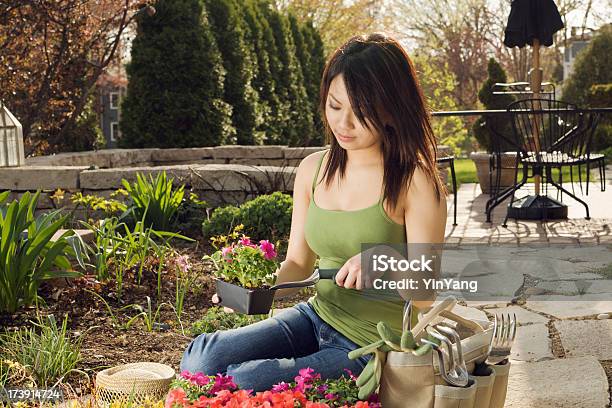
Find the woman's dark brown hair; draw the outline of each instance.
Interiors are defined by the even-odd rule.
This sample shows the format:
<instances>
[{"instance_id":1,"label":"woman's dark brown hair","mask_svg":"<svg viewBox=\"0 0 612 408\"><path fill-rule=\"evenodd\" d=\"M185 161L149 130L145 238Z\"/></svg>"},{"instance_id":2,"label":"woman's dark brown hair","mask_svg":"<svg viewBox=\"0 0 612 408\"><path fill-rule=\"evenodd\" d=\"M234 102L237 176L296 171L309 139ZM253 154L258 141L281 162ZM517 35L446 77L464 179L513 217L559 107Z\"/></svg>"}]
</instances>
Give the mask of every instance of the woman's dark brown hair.
<instances>
[{"instance_id":1,"label":"woman's dark brown hair","mask_svg":"<svg viewBox=\"0 0 612 408\"><path fill-rule=\"evenodd\" d=\"M382 137L382 148L384 160L384 197L392 208L396 207L400 196L418 165L425 171L435 188L437 200L446 194L446 189L440 178L436 162L436 140L430 122L430 115L411 60L400 44L395 40L379 33L352 37L334 52L324 69L320 92L320 108L326 133L326 140L331 146L329 159L325 167L326 185L330 184L336 171L340 171L340 179L344 176L347 160L347 153L337 142L326 119L325 108L331 82L337 75L342 74L353 112L363 126L372 131L377 131Z\"/></svg>"}]
</instances>

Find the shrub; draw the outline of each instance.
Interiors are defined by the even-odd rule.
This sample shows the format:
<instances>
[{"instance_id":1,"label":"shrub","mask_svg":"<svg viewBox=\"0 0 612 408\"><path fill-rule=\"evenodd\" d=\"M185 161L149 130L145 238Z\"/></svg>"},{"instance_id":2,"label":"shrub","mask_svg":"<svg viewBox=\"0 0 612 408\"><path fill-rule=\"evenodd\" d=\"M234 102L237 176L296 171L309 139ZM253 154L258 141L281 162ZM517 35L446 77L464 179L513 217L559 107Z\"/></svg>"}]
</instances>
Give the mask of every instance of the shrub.
<instances>
[{"instance_id":1,"label":"shrub","mask_svg":"<svg viewBox=\"0 0 612 408\"><path fill-rule=\"evenodd\" d=\"M240 211L238 207L232 205L228 205L223 207L219 207L214 210L209 218L204 221L202 225L202 231L205 238L208 238L217 235L222 235L227 233L232 230L234 226L240 224L239 219Z\"/></svg>"},{"instance_id":2,"label":"shrub","mask_svg":"<svg viewBox=\"0 0 612 408\"><path fill-rule=\"evenodd\" d=\"M514 101L514 96L507 94L493 94L492 88L495 83L503 83L507 82L506 73L496 60L491 58L488 63L488 78L483 84L478 94L478 98L487 110L506 109L508 105ZM485 125L486 121L498 133L503 135L510 140L514 139L510 118L506 116L499 115L486 118L484 116L478 119L474 124L472 129L479 145L487 151L492 153L493 147L491 144L491 139L496 137ZM515 150L510 146L503 146L509 144L502 141L502 151L511 150Z\"/></svg>"},{"instance_id":3,"label":"shrub","mask_svg":"<svg viewBox=\"0 0 612 408\"><path fill-rule=\"evenodd\" d=\"M217 235L227 234L235 225L244 224L244 234L256 240L267 239L273 242L288 239L291 224L292 202L291 196L280 192L275 192L268 195L262 195L246 202L238 207L232 206L221 207L214 210L209 218L203 222L203 234L205 238Z\"/></svg>"},{"instance_id":4,"label":"shrub","mask_svg":"<svg viewBox=\"0 0 612 408\"><path fill-rule=\"evenodd\" d=\"M161 231L167 231L171 229L184 196L184 184L177 189L173 189L173 178L168 179L165 170L156 176L154 180L151 174L147 180L142 174L137 174L137 180L134 184L130 184L127 180L123 179L122 183L129 196L131 201L131 205L130 209L136 222L144 219L145 226L149 226Z\"/></svg>"},{"instance_id":5,"label":"shrub","mask_svg":"<svg viewBox=\"0 0 612 408\"><path fill-rule=\"evenodd\" d=\"M612 119L609 115L603 114L593 136L592 143L592 150L606 152L604 151L612 149ZM588 107L604 107L609 106L612 102L612 83L605 84L599 84L591 86L588 93ZM609 152L606 155L609 161Z\"/></svg>"},{"instance_id":6,"label":"shrub","mask_svg":"<svg viewBox=\"0 0 612 408\"><path fill-rule=\"evenodd\" d=\"M39 297L37 293L40 283L44 280L60 277L78 277L80 273L73 271L68 256L74 255L84 269L83 257L83 244L79 237L70 229L52 241L53 236L64 226L68 216L60 216L60 210L34 217L40 191L32 195L27 191L20 199L0 208L0 312L15 313L20 307L33 304ZM7 198L0 198L0 202Z\"/></svg>"}]
</instances>

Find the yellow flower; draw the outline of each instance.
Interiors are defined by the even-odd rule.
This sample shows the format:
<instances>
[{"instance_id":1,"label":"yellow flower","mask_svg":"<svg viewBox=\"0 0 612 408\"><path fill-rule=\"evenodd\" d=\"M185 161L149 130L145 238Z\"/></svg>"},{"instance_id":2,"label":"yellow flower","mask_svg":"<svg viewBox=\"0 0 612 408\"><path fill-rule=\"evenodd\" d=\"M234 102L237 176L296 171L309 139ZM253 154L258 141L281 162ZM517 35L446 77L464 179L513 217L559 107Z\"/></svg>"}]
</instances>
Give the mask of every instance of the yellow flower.
<instances>
[{"instance_id":1,"label":"yellow flower","mask_svg":"<svg viewBox=\"0 0 612 408\"><path fill-rule=\"evenodd\" d=\"M51 199L58 202L64 199L64 198L66 191L65 191L60 188L58 188L54 193L54 194L50 196Z\"/></svg>"},{"instance_id":2,"label":"yellow flower","mask_svg":"<svg viewBox=\"0 0 612 408\"><path fill-rule=\"evenodd\" d=\"M128 196L128 192L124 189L120 188L121 189L118 189L114 192L110 194L110 197L113 198L119 195L121 195L125 197Z\"/></svg>"}]
</instances>

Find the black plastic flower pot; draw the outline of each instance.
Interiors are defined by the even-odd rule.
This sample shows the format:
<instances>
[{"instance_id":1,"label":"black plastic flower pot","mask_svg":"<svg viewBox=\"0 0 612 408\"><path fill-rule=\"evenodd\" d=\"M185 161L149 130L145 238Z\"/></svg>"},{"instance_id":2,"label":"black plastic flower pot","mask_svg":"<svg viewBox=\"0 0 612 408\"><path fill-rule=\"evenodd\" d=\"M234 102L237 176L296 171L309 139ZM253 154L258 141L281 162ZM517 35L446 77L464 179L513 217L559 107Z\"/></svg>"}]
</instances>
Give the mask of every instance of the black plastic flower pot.
<instances>
[{"instance_id":1,"label":"black plastic flower pot","mask_svg":"<svg viewBox=\"0 0 612 408\"><path fill-rule=\"evenodd\" d=\"M316 269L310 277L302 281L286 282L272 286L269 288L245 288L238 285L227 282L220 279L216 279L216 291L217 295L220 299L220 304L230 308L237 312L249 315L263 314L267 314L270 310L276 290L280 289L306 287L316 284L320 280L319 269Z\"/></svg>"},{"instance_id":2,"label":"black plastic flower pot","mask_svg":"<svg viewBox=\"0 0 612 408\"><path fill-rule=\"evenodd\" d=\"M269 288L257 288L249 289L218 279L216 281L216 292L221 301L220 304L230 308L237 312L249 315L262 314L268 313L271 307L275 292Z\"/></svg>"}]
</instances>

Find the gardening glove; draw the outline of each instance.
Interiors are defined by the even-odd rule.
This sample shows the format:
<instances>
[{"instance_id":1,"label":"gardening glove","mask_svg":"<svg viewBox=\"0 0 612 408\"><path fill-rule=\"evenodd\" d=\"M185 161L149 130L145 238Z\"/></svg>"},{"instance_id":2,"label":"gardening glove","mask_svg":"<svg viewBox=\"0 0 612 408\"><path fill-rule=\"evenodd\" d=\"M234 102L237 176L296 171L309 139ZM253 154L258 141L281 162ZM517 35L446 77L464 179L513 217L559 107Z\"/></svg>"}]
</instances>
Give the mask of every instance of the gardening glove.
<instances>
[{"instance_id":1,"label":"gardening glove","mask_svg":"<svg viewBox=\"0 0 612 408\"><path fill-rule=\"evenodd\" d=\"M386 358L386 353L390 351L409 352L419 356L427 353L432 347L426 343L418 348L411 331L407 331L403 332L401 337L396 334L386 323L381 321L377 324L377 329L381 339L371 344L349 352L348 357L351 359L356 359L367 354L374 354L357 379L356 384L359 388L358 398L362 399L366 399L379 388L382 371Z\"/></svg>"}]
</instances>

